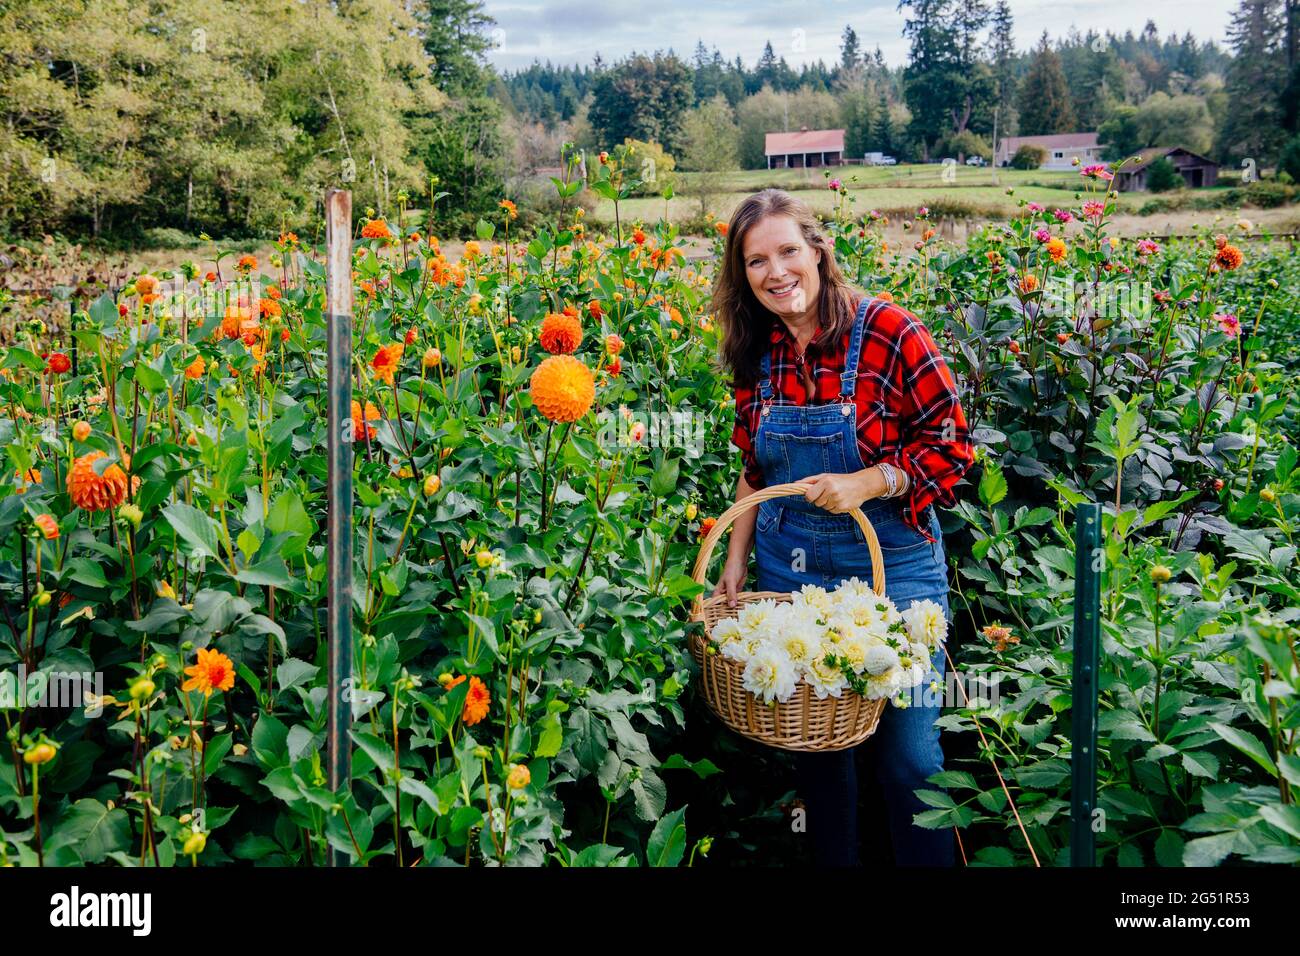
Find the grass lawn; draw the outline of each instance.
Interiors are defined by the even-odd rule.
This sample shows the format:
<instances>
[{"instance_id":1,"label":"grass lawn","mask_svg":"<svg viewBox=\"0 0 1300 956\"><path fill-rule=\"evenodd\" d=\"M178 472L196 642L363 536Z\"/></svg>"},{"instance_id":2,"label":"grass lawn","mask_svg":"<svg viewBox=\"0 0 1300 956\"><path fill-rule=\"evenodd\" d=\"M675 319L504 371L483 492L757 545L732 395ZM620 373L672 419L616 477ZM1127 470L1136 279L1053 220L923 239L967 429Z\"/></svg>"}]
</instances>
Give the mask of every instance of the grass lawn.
<instances>
[{"instance_id":1,"label":"grass lawn","mask_svg":"<svg viewBox=\"0 0 1300 956\"><path fill-rule=\"evenodd\" d=\"M853 211L859 215L875 210L897 213L912 210L921 205L938 206L946 201L969 204L977 216L1003 217L1015 212L1021 198L1049 205L1076 206L1073 186L1084 186L1077 172L1027 171L958 166L949 170L938 164L915 164L892 167L843 166L832 169L832 178L839 178L849 189ZM831 212L837 196L828 189L821 169L736 171L722 179L723 189L710 204L710 213L724 220L743 198L764 187L777 187L799 195L816 211ZM689 189L692 173L677 173L676 197L667 204L659 197L637 197L622 203L620 213L625 222L634 219L652 220L663 214L674 222L693 216L699 210L699 198L681 195ZM1120 194L1117 199L1120 210L1136 209L1151 197L1144 194ZM613 221L613 204L602 200L594 216L601 221ZM1006 195L1007 187L1015 187L1015 196Z\"/></svg>"}]
</instances>

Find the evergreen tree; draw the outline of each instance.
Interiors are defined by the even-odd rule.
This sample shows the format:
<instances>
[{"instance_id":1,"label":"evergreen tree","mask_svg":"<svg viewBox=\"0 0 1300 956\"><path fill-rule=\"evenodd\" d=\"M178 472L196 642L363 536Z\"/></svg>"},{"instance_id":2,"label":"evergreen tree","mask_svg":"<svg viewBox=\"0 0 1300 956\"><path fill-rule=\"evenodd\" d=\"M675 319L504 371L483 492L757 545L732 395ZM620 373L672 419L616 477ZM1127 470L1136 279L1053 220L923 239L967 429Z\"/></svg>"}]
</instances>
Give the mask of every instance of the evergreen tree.
<instances>
[{"instance_id":1,"label":"evergreen tree","mask_svg":"<svg viewBox=\"0 0 1300 956\"><path fill-rule=\"evenodd\" d=\"M999 0L992 14L989 50L996 87L996 101L999 111L999 133L1009 134L1016 129L1014 111L1014 103L1016 86L1015 71L1016 52L1013 33L1013 18L1009 3L1005 0Z\"/></svg>"},{"instance_id":2,"label":"evergreen tree","mask_svg":"<svg viewBox=\"0 0 1300 956\"><path fill-rule=\"evenodd\" d=\"M841 51L841 67L845 70L853 70L859 65L860 59L859 41L856 33L850 25L846 25L842 34Z\"/></svg>"},{"instance_id":3,"label":"evergreen tree","mask_svg":"<svg viewBox=\"0 0 1300 956\"><path fill-rule=\"evenodd\" d=\"M1260 166L1275 155L1281 144L1280 124L1282 119L1281 96L1286 74L1281 0L1243 0L1233 14L1228 29L1229 42L1234 54L1224 82L1231 107L1226 112L1218 140L1219 158L1233 162L1251 157Z\"/></svg>"},{"instance_id":4,"label":"evergreen tree","mask_svg":"<svg viewBox=\"0 0 1300 956\"><path fill-rule=\"evenodd\" d=\"M593 85L594 98L588 113L588 119L599 140L608 146L622 143L626 137L656 143L670 154L675 152L682 117L692 104L693 90L688 67L674 55L657 52L651 57L639 54L630 57L597 78Z\"/></svg>"},{"instance_id":5,"label":"evergreen tree","mask_svg":"<svg viewBox=\"0 0 1300 956\"><path fill-rule=\"evenodd\" d=\"M1048 135L1076 131L1077 125L1066 79L1062 69L1060 59L1050 45L1048 36L1045 30L1030 67L1020 86L1018 101L1019 128L1021 135Z\"/></svg>"},{"instance_id":6,"label":"evergreen tree","mask_svg":"<svg viewBox=\"0 0 1300 956\"><path fill-rule=\"evenodd\" d=\"M497 22L484 11L482 0L425 0L415 8L415 16L420 24L424 46L432 61L430 72L436 86L450 94L483 94L488 84L491 71L485 70L485 56L494 44L487 32Z\"/></svg>"}]
</instances>

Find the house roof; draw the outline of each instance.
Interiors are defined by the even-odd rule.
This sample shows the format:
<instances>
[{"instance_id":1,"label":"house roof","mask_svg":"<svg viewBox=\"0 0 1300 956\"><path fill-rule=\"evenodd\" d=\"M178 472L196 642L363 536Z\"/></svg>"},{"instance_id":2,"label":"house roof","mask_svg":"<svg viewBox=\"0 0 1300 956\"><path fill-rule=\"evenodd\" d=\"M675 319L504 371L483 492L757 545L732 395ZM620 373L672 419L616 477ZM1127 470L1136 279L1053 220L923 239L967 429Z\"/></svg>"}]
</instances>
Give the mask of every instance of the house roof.
<instances>
[{"instance_id":1,"label":"house roof","mask_svg":"<svg viewBox=\"0 0 1300 956\"><path fill-rule=\"evenodd\" d=\"M1170 147L1154 147L1143 149L1137 153L1138 162L1126 165L1119 171L1123 174L1131 174L1148 166L1157 159L1165 157L1177 152L1185 153L1201 161L1205 164L1217 166L1215 161L1180 146L1172 146Z\"/></svg>"},{"instance_id":2,"label":"house roof","mask_svg":"<svg viewBox=\"0 0 1300 956\"><path fill-rule=\"evenodd\" d=\"M1013 152L1022 145L1029 144L1039 145L1048 148L1085 148L1098 146L1098 134L1094 132L1077 132L1071 133L1031 136L1005 137L1000 142L1000 149Z\"/></svg>"},{"instance_id":3,"label":"house roof","mask_svg":"<svg viewBox=\"0 0 1300 956\"><path fill-rule=\"evenodd\" d=\"M767 132L765 139L765 155L813 152L844 151L845 129L812 130L802 129L795 132Z\"/></svg>"}]
</instances>

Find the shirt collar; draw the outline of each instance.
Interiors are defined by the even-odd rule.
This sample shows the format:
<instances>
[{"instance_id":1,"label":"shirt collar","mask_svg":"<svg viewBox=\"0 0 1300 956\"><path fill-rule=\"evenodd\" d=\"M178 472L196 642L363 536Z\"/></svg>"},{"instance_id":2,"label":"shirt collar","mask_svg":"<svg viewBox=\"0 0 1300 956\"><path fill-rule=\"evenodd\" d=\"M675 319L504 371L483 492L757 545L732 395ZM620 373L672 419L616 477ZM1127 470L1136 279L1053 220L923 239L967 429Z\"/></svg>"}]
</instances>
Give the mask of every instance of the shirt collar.
<instances>
[{"instance_id":1,"label":"shirt collar","mask_svg":"<svg viewBox=\"0 0 1300 956\"><path fill-rule=\"evenodd\" d=\"M777 344L787 339L794 346L795 340L785 324L781 319L778 318L773 320L770 336L770 344ZM809 344L818 341L822 335L823 329L819 326L815 330Z\"/></svg>"}]
</instances>

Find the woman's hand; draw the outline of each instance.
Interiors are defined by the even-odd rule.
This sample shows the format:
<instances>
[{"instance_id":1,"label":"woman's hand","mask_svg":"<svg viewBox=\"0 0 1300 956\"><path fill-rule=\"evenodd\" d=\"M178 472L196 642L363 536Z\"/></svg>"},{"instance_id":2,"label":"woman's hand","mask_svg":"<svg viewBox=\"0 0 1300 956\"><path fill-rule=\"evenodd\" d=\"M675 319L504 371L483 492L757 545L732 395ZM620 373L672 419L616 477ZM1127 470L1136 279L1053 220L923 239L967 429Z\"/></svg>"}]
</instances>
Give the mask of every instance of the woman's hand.
<instances>
[{"instance_id":1,"label":"woman's hand","mask_svg":"<svg viewBox=\"0 0 1300 956\"><path fill-rule=\"evenodd\" d=\"M737 561L729 558L725 564L717 585L712 595L726 594L728 607L733 609L736 605L736 594L743 591L748 572L747 562Z\"/></svg>"},{"instance_id":2,"label":"woman's hand","mask_svg":"<svg viewBox=\"0 0 1300 956\"><path fill-rule=\"evenodd\" d=\"M858 507L866 501L880 496L885 490L885 483L878 467L872 466L861 471L849 473L825 473L808 477L799 483L806 485L805 494L806 499L832 513L841 514Z\"/></svg>"}]
</instances>

